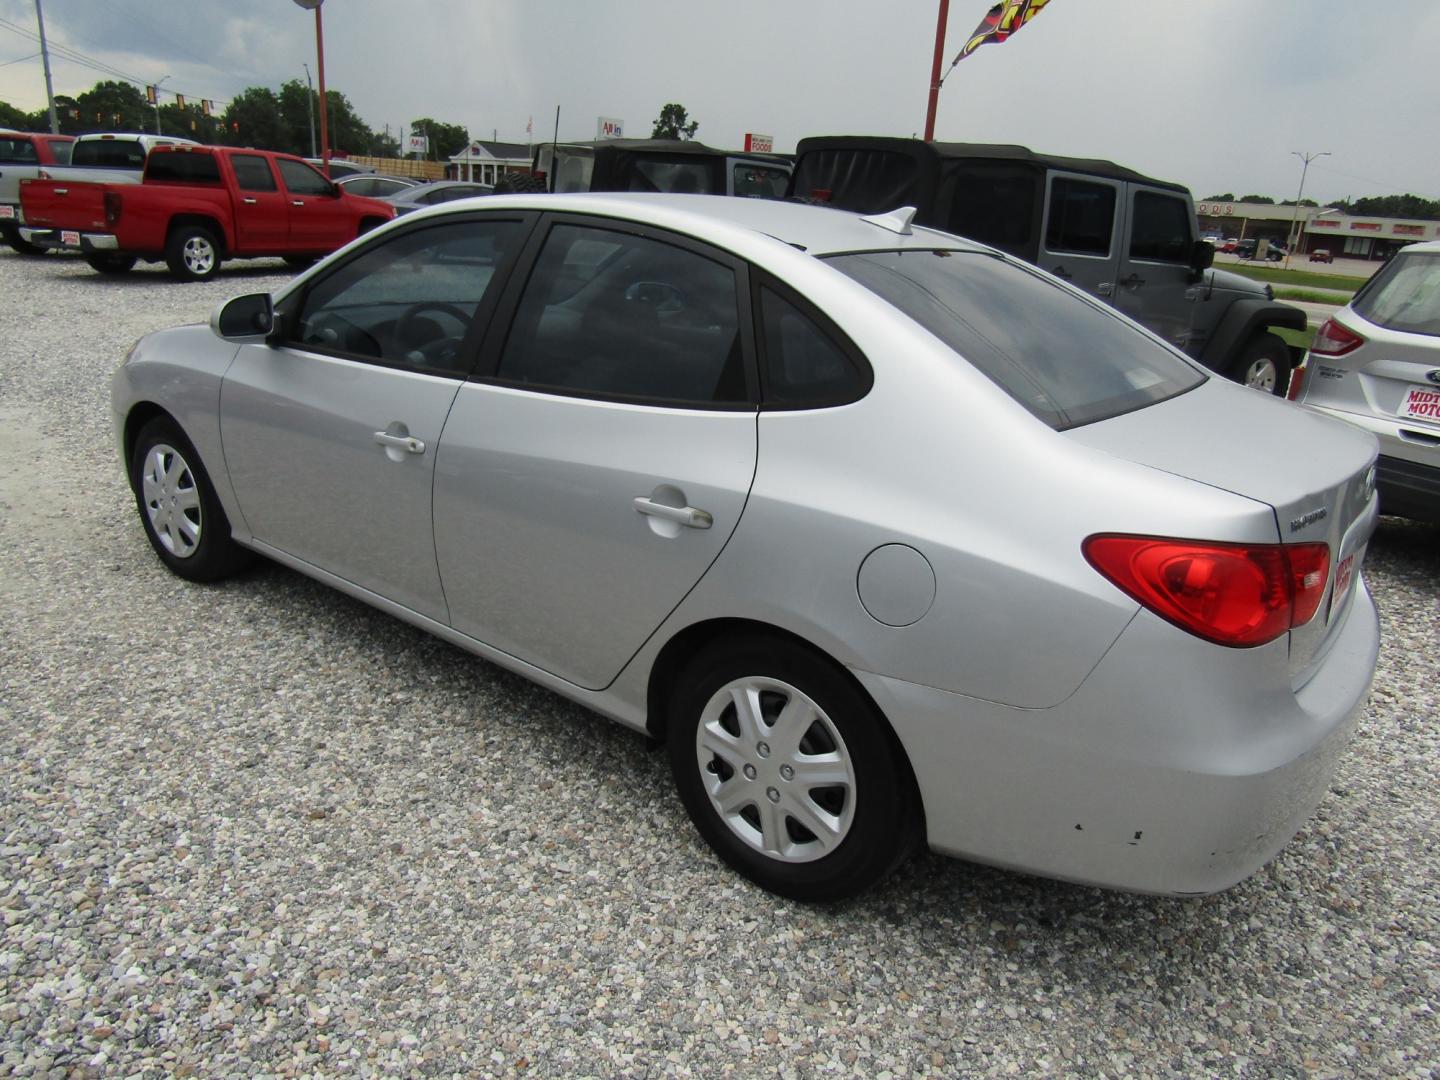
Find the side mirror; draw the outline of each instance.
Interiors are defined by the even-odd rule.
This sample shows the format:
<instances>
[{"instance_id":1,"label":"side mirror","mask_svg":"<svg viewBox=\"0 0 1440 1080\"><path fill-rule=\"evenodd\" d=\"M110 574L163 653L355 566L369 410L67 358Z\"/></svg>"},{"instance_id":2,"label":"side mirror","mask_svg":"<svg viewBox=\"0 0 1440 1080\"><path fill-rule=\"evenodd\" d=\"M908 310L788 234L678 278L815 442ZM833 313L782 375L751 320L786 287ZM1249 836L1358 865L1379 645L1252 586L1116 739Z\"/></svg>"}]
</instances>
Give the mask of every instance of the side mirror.
<instances>
[{"instance_id":1,"label":"side mirror","mask_svg":"<svg viewBox=\"0 0 1440 1080\"><path fill-rule=\"evenodd\" d=\"M1195 240L1192 246L1190 268L1197 279L1204 271L1213 265L1215 250L1215 246L1206 240Z\"/></svg>"},{"instance_id":2,"label":"side mirror","mask_svg":"<svg viewBox=\"0 0 1440 1080\"><path fill-rule=\"evenodd\" d=\"M241 342L250 341L263 341L273 332L275 323L273 301L268 292L237 297L222 304L212 315L210 324L212 331L222 338Z\"/></svg>"}]
</instances>

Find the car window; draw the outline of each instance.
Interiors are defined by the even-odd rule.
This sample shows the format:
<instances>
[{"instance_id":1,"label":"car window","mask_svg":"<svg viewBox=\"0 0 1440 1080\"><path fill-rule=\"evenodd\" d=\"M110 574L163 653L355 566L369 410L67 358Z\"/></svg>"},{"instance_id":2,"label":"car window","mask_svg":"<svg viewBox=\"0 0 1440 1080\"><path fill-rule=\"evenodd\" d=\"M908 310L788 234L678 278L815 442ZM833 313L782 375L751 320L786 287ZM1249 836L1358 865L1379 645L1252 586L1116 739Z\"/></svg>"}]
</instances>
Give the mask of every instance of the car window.
<instances>
[{"instance_id":1,"label":"car window","mask_svg":"<svg viewBox=\"0 0 1440 1080\"><path fill-rule=\"evenodd\" d=\"M37 164L39 159L37 150L30 140L5 137L0 137L0 164Z\"/></svg>"},{"instance_id":2,"label":"car window","mask_svg":"<svg viewBox=\"0 0 1440 1080\"><path fill-rule=\"evenodd\" d=\"M162 152L149 155L145 178L153 181L169 183L218 184L220 179L218 164L213 155L184 152Z\"/></svg>"},{"instance_id":3,"label":"car window","mask_svg":"<svg viewBox=\"0 0 1440 1080\"><path fill-rule=\"evenodd\" d=\"M1353 309L1370 322L1392 330L1440 337L1440 252L1420 253L1399 253L1375 277L1370 284L1352 303Z\"/></svg>"},{"instance_id":4,"label":"car window","mask_svg":"<svg viewBox=\"0 0 1440 1080\"><path fill-rule=\"evenodd\" d=\"M246 191L272 192L279 190L267 159L262 156L249 154L236 154L231 156L231 162L239 188Z\"/></svg>"},{"instance_id":5,"label":"car window","mask_svg":"<svg viewBox=\"0 0 1440 1080\"><path fill-rule=\"evenodd\" d=\"M658 192L714 194L711 166L706 161L664 161L645 159L639 159L634 162L634 171L631 177L628 190L636 192Z\"/></svg>"},{"instance_id":6,"label":"car window","mask_svg":"<svg viewBox=\"0 0 1440 1080\"><path fill-rule=\"evenodd\" d=\"M1204 381L1204 375L1115 312L1059 286L1023 263L981 253L913 250L862 253L832 257L829 262L924 327L1045 423L1059 430L1115 416L1182 393Z\"/></svg>"},{"instance_id":7,"label":"car window","mask_svg":"<svg viewBox=\"0 0 1440 1080\"><path fill-rule=\"evenodd\" d=\"M332 189L331 183L315 170L302 162L284 158L277 158L276 163L279 168L285 187L293 195L320 195L329 194Z\"/></svg>"},{"instance_id":8,"label":"car window","mask_svg":"<svg viewBox=\"0 0 1440 1080\"><path fill-rule=\"evenodd\" d=\"M763 165L750 162L738 162L733 165L732 179L733 193L738 196L778 199L784 198L790 175L789 170L781 167Z\"/></svg>"},{"instance_id":9,"label":"car window","mask_svg":"<svg viewBox=\"0 0 1440 1080\"><path fill-rule=\"evenodd\" d=\"M334 353L420 370L453 373L467 372L473 357L464 342L498 265L520 240L523 223L514 220L450 222L404 233L370 246L309 288L293 321L288 342L300 348Z\"/></svg>"},{"instance_id":10,"label":"car window","mask_svg":"<svg viewBox=\"0 0 1440 1080\"><path fill-rule=\"evenodd\" d=\"M863 370L832 337L794 303L769 286L759 289L762 326L762 393L767 405L814 407L847 403L863 397L872 383L868 368Z\"/></svg>"},{"instance_id":11,"label":"car window","mask_svg":"<svg viewBox=\"0 0 1440 1080\"><path fill-rule=\"evenodd\" d=\"M1184 199L1154 192L1138 191L1134 196L1129 255L1130 259L1188 264L1191 256L1191 214Z\"/></svg>"},{"instance_id":12,"label":"car window","mask_svg":"<svg viewBox=\"0 0 1440 1080\"><path fill-rule=\"evenodd\" d=\"M86 141L77 141L72 148L71 165L83 166L138 169L143 167L146 157L146 149L135 139L97 139Z\"/></svg>"},{"instance_id":13,"label":"car window","mask_svg":"<svg viewBox=\"0 0 1440 1080\"><path fill-rule=\"evenodd\" d=\"M1046 249L1052 252L1067 252L1079 254L1107 256L1110 252L1115 210L1116 190L1113 186L1057 176L1052 179L1045 239Z\"/></svg>"},{"instance_id":14,"label":"car window","mask_svg":"<svg viewBox=\"0 0 1440 1080\"><path fill-rule=\"evenodd\" d=\"M71 154L73 146L73 141L69 140L52 139L47 141L48 145L56 163L60 165L69 165L71 161Z\"/></svg>"},{"instance_id":15,"label":"car window","mask_svg":"<svg viewBox=\"0 0 1440 1080\"><path fill-rule=\"evenodd\" d=\"M618 231L564 224L552 228L523 292L498 366L499 379L544 390L679 404L735 403L747 400L739 327L736 273L731 267L685 248Z\"/></svg>"},{"instance_id":16,"label":"car window","mask_svg":"<svg viewBox=\"0 0 1440 1080\"><path fill-rule=\"evenodd\" d=\"M952 171L953 187L949 200L948 231L1023 257L1033 257L1038 178L1033 171L1005 163L973 162L962 159Z\"/></svg>"}]
</instances>

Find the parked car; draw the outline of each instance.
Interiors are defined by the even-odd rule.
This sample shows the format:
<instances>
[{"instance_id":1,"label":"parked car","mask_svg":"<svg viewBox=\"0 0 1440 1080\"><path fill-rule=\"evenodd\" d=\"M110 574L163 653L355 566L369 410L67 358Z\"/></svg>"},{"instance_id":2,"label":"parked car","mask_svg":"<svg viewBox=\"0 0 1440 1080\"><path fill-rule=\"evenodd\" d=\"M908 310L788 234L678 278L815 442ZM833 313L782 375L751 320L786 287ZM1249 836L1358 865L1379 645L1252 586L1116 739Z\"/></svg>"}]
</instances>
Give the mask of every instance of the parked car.
<instances>
[{"instance_id":1,"label":"parked car","mask_svg":"<svg viewBox=\"0 0 1440 1080\"><path fill-rule=\"evenodd\" d=\"M349 194L373 198L382 198L401 193L409 189L420 185L422 181L398 176L376 174L353 174L341 177L334 182Z\"/></svg>"},{"instance_id":2,"label":"parked car","mask_svg":"<svg viewBox=\"0 0 1440 1080\"><path fill-rule=\"evenodd\" d=\"M1222 253L1235 253L1239 242L1236 238L1224 238L1218 246L1217 250Z\"/></svg>"},{"instance_id":3,"label":"parked car","mask_svg":"<svg viewBox=\"0 0 1440 1080\"><path fill-rule=\"evenodd\" d=\"M402 190L386 197L386 201L392 206L397 215L402 215L427 207L461 199L491 195L495 189L490 185L461 181L438 181Z\"/></svg>"},{"instance_id":4,"label":"parked car","mask_svg":"<svg viewBox=\"0 0 1440 1080\"><path fill-rule=\"evenodd\" d=\"M1303 354L1271 331L1281 328L1304 330L1307 318L1301 309L1275 301L1270 286L1212 267L1216 249L1199 238L1192 195L1183 185L1148 177L1114 162L1041 154L1022 146L926 142L914 139L856 136L826 136L800 140L789 194L864 213L881 213L905 206L916 207L916 222L975 239L1035 264L1119 309L1210 369L1256 389L1283 396L1293 367Z\"/></svg>"},{"instance_id":5,"label":"parked car","mask_svg":"<svg viewBox=\"0 0 1440 1080\"><path fill-rule=\"evenodd\" d=\"M7 245L20 254L42 254L42 249L34 248L21 239L18 228L25 223L19 200L19 184L21 180L37 177L42 167L68 164L74 136L19 131L0 127L0 237Z\"/></svg>"},{"instance_id":6,"label":"parked car","mask_svg":"<svg viewBox=\"0 0 1440 1080\"><path fill-rule=\"evenodd\" d=\"M145 533L165 566L192 581L220 579L259 551L666 743L678 793L701 834L733 867L772 890L805 900L849 895L882 877L918 840L949 854L1100 885L1183 895L1225 889L1284 847L1322 796L1366 694L1379 649L1376 611L1359 573L1373 525L1375 440L1362 431L1220 380L1105 306L1022 261L892 215L868 217L793 203L694 196L536 194L438 206L389 223L278 290L227 302L210 323L153 333L135 346L111 382L114 425Z\"/></svg>"},{"instance_id":7,"label":"parked car","mask_svg":"<svg viewBox=\"0 0 1440 1080\"><path fill-rule=\"evenodd\" d=\"M658 192L716 194L783 200L793 165L785 155L717 149L695 141L612 139L587 142L537 145L533 156L532 175L544 177L552 192Z\"/></svg>"},{"instance_id":8,"label":"parked car","mask_svg":"<svg viewBox=\"0 0 1440 1080\"><path fill-rule=\"evenodd\" d=\"M1380 452L1377 481L1382 512L1429 522L1440 522L1440 241L1411 244L1383 266L1349 303L1325 322L1317 333L1295 387L1294 396L1306 406L1364 428L1380 440Z\"/></svg>"},{"instance_id":9,"label":"parked car","mask_svg":"<svg viewBox=\"0 0 1440 1080\"><path fill-rule=\"evenodd\" d=\"M377 172L373 167L358 164L345 159L332 156L329 160L329 178L333 181L352 176L371 175ZM316 157L309 157L302 159L308 164L320 171L324 172L324 159Z\"/></svg>"},{"instance_id":10,"label":"parked car","mask_svg":"<svg viewBox=\"0 0 1440 1080\"><path fill-rule=\"evenodd\" d=\"M129 132L116 133L100 132L81 135L74 141L67 164L42 168L39 179L93 183L139 183L150 151L161 146L197 146L196 141L174 136L163 136Z\"/></svg>"},{"instance_id":11,"label":"parked car","mask_svg":"<svg viewBox=\"0 0 1440 1080\"><path fill-rule=\"evenodd\" d=\"M28 223L21 235L35 245L80 251L95 270L113 275L130 271L138 260L165 261L173 276L183 281L202 280L217 273L223 259L280 256L304 265L395 216L387 202L349 195L296 157L259 150L200 146L160 146L149 152L141 184L102 184L29 180L21 183L21 200Z\"/></svg>"},{"instance_id":12,"label":"parked car","mask_svg":"<svg viewBox=\"0 0 1440 1080\"><path fill-rule=\"evenodd\" d=\"M1313 249L1309 254L1309 262L1333 263L1333 258L1332 254L1329 249L1322 248Z\"/></svg>"}]
</instances>

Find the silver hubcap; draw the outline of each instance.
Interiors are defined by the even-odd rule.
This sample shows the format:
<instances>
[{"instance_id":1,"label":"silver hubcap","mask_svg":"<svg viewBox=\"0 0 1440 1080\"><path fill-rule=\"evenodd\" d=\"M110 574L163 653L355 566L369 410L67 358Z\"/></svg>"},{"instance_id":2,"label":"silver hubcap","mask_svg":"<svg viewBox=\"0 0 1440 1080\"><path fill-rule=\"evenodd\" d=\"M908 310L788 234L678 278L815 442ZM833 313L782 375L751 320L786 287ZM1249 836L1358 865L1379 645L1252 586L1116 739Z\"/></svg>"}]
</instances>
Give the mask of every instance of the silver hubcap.
<instances>
[{"instance_id":1,"label":"silver hubcap","mask_svg":"<svg viewBox=\"0 0 1440 1080\"><path fill-rule=\"evenodd\" d=\"M748 676L729 683L714 694L704 708L696 737L697 761L703 784L714 808L730 830L748 846L780 861L800 863L825 857L843 841L853 822L857 784L850 755L839 733L824 711L797 688L776 679Z\"/></svg>"},{"instance_id":2,"label":"silver hubcap","mask_svg":"<svg viewBox=\"0 0 1440 1080\"><path fill-rule=\"evenodd\" d=\"M1245 384L1250 387L1267 391L1273 393L1277 380L1277 370L1273 361L1262 358L1253 362L1248 369Z\"/></svg>"},{"instance_id":3,"label":"silver hubcap","mask_svg":"<svg viewBox=\"0 0 1440 1080\"><path fill-rule=\"evenodd\" d=\"M174 448L165 444L155 444L146 456L142 477L142 495L152 530L164 548L176 557L187 558L195 552L201 537L202 519L199 492L189 466Z\"/></svg>"},{"instance_id":4,"label":"silver hubcap","mask_svg":"<svg viewBox=\"0 0 1440 1080\"><path fill-rule=\"evenodd\" d=\"M188 270L194 274L201 275L208 273L214 267L215 255L213 244L205 237L193 236L185 241L182 251L182 258Z\"/></svg>"}]
</instances>

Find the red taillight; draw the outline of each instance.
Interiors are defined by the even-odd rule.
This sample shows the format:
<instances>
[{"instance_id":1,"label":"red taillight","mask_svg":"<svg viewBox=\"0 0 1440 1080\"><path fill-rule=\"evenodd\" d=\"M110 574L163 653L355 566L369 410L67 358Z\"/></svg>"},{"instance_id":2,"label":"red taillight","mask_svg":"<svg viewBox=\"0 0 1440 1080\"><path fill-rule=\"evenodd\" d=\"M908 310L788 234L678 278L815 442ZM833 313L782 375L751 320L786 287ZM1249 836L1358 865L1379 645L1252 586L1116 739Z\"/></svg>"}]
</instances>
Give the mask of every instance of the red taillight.
<instances>
[{"instance_id":1,"label":"red taillight","mask_svg":"<svg viewBox=\"0 0 1440 1080\"><path fill-rule=\"evenodd\" d=\"M1330 554L1326 543L1247 545L1125 535L1097 535L1086 539L1082 549L1088 561L1111 582L1152 611L1190 633L1230 648L1262 645L1311 620L1320 606L1328 578Z\"/></svg>"},{"instance_id":2,"label":"red taillight","mask_svg":"<svg viewBox=\"0 0 1440 1080\"><path fill-rule=\"evenodd\" d=\"M1310 349L1312 353L1328 356L1342 356L1352 351L1365 343L1365 339L1339 323L1333 319L1327 319L1317 332Z\"/></svg>"},{"instance_id":3,"label":"red taillight","mask_svg":"<svg viewBox=\"0 0 1440 1080\"><path fill-rule=\"evenodd\" d=\"M833 189L819 188L812 188L810 192L809 197L814 200L827 203L831 201L833 197Z\"/></svg>"},{"instance_id":4,"label":"red taillight","mask_svg":"<svg viewBox=\"0 0 1440 1080\"><path fill-rule=\"evenodd\" d=\"M1308 354L1307 358L1293 369L1288 386L1286 397L1288 401L1298 401L1302 396L1309 375Z\"/></svg>"},{"instance_id":5,"label":"red taillight","mask_svg":"<svg viewBox=\"0 0 1440 1080\"><path fill-rule=\"evenodd\" d=\"M120 194L116 192L105 192L103 196L103 203L106 225L110 228L116 227L120 220L122 209L122 200Z\"/></svg>"}]
</instances>

